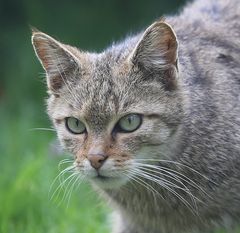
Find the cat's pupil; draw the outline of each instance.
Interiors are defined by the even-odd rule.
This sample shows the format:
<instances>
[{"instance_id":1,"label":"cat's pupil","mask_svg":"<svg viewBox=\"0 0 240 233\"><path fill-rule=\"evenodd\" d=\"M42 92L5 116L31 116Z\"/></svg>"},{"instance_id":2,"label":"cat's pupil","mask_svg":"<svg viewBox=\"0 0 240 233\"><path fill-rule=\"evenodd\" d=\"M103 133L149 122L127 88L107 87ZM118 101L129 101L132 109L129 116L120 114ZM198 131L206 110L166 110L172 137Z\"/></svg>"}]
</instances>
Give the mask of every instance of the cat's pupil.
<instances>
[{"instance_id":1,"label":"cat's pupil","mask_svg":"<svg viewBox=\"0 0 240 233\"><path fill-rule=\"evenodd\" d=\"M128 120L128 124L131 125L132 121L132 116L129 116L127 120Z\"/></svg>"}]
</instances>

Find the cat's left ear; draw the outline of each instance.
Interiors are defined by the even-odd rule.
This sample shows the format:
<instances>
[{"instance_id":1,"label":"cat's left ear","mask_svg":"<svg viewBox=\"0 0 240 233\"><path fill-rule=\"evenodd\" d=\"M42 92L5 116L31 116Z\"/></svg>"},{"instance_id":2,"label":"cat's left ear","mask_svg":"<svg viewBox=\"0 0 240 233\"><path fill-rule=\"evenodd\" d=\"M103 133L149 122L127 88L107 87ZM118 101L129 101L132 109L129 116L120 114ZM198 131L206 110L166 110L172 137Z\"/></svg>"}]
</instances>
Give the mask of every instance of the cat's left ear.
<instances>
[{"instance_id":1,"label":"cat's left ear","mask_svg":"<svg viewBox=\"0 0 240 233\"><path fill-rule=\"evenodd\" d=\"M70 75L78 68L77 61L78 59L74 53L76 49L70 46L61 43L46 34L39 31L33 29L32 34L32 43L36 54L38 58L46 72L47 80L47 84L50 91L56 92L64 85L69 81L68 79L74 75Z\"/></svg>"},{"instance_id":2,"label":"cat's left ear","mask_svg":"<svg viewBox=\"0 0 240 233\"><path fill-rule=\"evenodd\" d=\"M149 27L146 30L143 34L132 53L130 54L129 59L132 64L147 71L153 72L164 71L162 72L169 71L170 76L174 70L178 71L177 61L178 63L178 44L176 36L171 26L163 21L164 20L159 20L154 23ZM167 79L174 81L174 77L164 77ZM165 79L161 81L166 81Z\"/></svg>"},{"instance_id":3,"label":"cat's left ear","mask_svg":"<svg viewBox=\"0 0 240 233\"><path fill-rule=\"evenodd\" d=\"M151 26L147 28L142 37L139 41L133 52L130 57L131 61L135 64L142 66L146 69L165 69L172 65L176 65L177 59L178 54L177 53L178 44L176 36L171 26L163 21L164 20L159 20L152 24Z\"/></svg>"}]
</instances>

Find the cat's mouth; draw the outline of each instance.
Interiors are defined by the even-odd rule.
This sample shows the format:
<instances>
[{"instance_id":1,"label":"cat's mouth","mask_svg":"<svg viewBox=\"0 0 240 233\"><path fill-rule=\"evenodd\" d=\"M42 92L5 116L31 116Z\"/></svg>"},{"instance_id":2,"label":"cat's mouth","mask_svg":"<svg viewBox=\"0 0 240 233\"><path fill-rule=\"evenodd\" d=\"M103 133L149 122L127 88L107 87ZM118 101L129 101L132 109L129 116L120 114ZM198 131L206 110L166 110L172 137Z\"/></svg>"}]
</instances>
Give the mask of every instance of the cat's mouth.
<instances>
[{"instance_id":1,"label":"cat's mouth","mask_svg":"<svg viewBox=\"0 0 240 233\"><path fill-rule=\"evenodd\" d=\"M109 177L98 174L95 178L96 179L101 180L105 181L103 180L108 180L112 178L110 177Z\"/></svg>"},{"instance_id":2,"label":"cat's mouth","mask_svg":"<svg viewBox=\"0 0 240 233\"><path fill-rule=\"evenodd\" d=\"M100 174L98 174L94 177L92 178L95 180L104 182L111 181L118 179L120 178L117 177L107 176Z\"/></svg>"},{"instance_id":3,"label":"cat's mouth","mask_svg":"<svg viewBox=\"0 0 240 233\"><path fill-rule=\"evenodd\" d=\"M104 189L112 189L117 188L121 186L126 183L126 180L121 177L105 176L106 175L97 174L97 175L91 178L92 182L96 184L100 187Z\"/></svg>"}]
</instances>

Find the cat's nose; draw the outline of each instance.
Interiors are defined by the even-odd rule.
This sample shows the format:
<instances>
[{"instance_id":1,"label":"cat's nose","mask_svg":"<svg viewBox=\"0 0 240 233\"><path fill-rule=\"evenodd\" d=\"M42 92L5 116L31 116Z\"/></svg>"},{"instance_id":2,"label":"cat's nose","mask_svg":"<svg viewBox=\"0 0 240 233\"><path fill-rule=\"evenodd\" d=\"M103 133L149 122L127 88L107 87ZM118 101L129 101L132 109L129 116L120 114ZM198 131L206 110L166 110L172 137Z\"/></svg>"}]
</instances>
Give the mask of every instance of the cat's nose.
<instances>
[{"instance_id":1,"label":"cat's nose","mask_svg":"<svg viewBox=\"0 0 240 233\"><path fill-rule=\"evenodd\" d=\"M101 167L108 157L107 155L103 154L89 154L91 155L87 155L89 156L87 157L92 167L96 169L97 170Z\"/></svg>"}]
</instances>

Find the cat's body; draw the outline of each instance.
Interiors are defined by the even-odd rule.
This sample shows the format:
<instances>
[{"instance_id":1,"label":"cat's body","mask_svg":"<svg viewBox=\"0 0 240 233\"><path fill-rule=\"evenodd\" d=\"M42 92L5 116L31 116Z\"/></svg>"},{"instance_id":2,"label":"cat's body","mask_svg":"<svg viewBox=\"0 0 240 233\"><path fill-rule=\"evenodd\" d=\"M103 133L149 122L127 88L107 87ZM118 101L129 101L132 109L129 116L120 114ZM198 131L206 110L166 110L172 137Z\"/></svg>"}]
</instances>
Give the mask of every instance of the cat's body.
<instances>
[{"instance_id":1,"label":"cat's body","mask_svg":"<svg viewBox=\"0 0 240 233\"><path fill-rule=\"evenodd\" d=\"M116 208L114 233L193 233L198 232L207 233L219 227L227 228L229 233L240 221L240 10L239 0L198 0L186 7L180 16L166 18L166 23L160 20L149 27L144 33L131 37L99 54L83 53L74 48L61 44L50 37L40 32L33 32L33 43L37 53L47 73L50 96L48 103L48 111L58 131L58 136L64 147L75 155L75 167L80 174L88 177L91 181ZM127 125L125 120L122 124L121 119L133 113L136 115L129 120L127 127L132 127L131 121L139 124L132 130L120 128ZM72 123L78 131L68 132L66 126L71 131ZM72 116L75 120L68 122Z\"/></svg>"}]
</instances>

